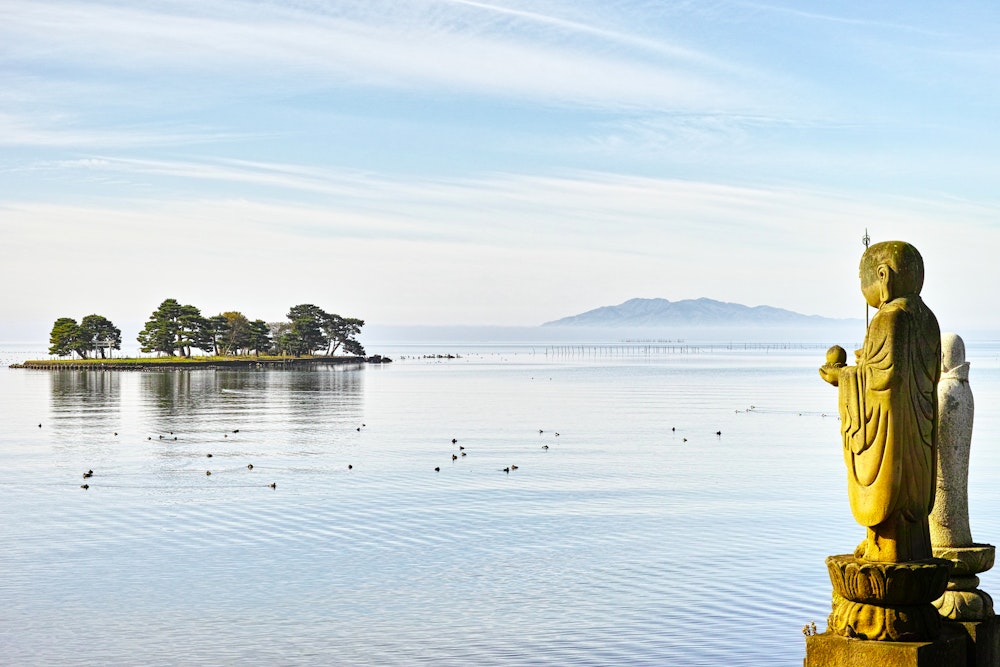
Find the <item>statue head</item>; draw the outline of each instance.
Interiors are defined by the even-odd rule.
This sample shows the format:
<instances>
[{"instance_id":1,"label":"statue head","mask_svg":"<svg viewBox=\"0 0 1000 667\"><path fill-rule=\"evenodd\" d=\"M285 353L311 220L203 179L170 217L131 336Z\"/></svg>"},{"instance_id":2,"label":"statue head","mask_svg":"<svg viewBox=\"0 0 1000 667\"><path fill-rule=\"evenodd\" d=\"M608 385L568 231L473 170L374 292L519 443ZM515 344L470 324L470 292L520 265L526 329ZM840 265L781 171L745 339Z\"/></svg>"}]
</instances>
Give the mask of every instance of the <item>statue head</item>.
<instances>
[{"instance_id":1,"label":"statue head","mask_svg":"<svg viewBox=\"0 0 1000 667\"><path fill-rule=\"evenodd\" d=\"M942 371L946 372L965 364L965 347L964 342L961 337L956 334L947 332L941 334L942 342Z\"/></svg>"},{"instance_id":2,"label":"statue head","mask_svg":"<svg viewBox=\"0 0 1000 667\"><path fill-rule=\"evenodd\" d=\"M923 284L924 270L922 257L915 247L908 243L900 241L888 241L875 244L868 248L862 257L859 270L862 291L869 305L876 308L893 299L904 296L919 294Z\"/></svg>"}]
</instances>

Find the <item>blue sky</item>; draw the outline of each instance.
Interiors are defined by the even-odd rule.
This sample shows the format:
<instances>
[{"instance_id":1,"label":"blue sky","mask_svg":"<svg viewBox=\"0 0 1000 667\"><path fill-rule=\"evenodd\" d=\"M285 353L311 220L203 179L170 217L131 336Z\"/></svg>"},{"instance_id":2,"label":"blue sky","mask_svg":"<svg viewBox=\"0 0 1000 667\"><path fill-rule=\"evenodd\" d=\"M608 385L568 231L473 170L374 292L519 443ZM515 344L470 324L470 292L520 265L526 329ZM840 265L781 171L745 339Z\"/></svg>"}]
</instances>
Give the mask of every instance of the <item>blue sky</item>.
<instances>
[{"instance_id":1,"label":"blue sky","mask_svg":"<svg viewBox=\"0 0 1000 667\"><path fill-rule=\"evenodd\" d=\"M0 25L0 282L0 340L44 340L56 317L102 313L129 330L168 296L200 307L207 315L233 309L268 320L282 319L289 306L306 302L375 324L530 325L634 297L711 298L835 317L861 317L864 306L855 276L865 227L875 241L900 238L916 244L928 264L924 296L946 330L1000 329L996 252L1000 249L1000 8L992 3L859 2L475 1L460 0L65 2L5 0Z\"/></svg>"}]
</instances>

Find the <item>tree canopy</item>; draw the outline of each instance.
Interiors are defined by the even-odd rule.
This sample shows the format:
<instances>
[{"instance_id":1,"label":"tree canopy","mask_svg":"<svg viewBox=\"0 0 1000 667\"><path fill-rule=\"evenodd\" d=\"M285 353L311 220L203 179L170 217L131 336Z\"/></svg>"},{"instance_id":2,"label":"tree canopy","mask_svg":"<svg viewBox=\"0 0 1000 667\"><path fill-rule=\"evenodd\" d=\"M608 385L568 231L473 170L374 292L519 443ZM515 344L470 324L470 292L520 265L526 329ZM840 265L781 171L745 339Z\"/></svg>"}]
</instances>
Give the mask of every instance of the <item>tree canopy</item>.
<instances>
[{"instance_id":1,"label":"tree canopy","mask_svg":"<svg viewBox=\"0 0 1000 667\"><path fill-rule=\"evenodd\" d=\"M321 354L331 356L342 353L354 356L365 356L365 351L358 339L365 321L328 312L312 304L300 304L291 307L287 314L288 321L268 323L261 319L251 320L239 311L228 311L209 317L204 317L196 306L183 304L172 298L167 298L153 311L137 338L143 352L154 352L170 356L190 357L195 349L221 356L276 354L300 355ZM66 356L74 353L85 359L93 352L105 358L109 349L121 350L121 331L103 315L91 314L79 321L65 316L56 320L50 334L50 354Z\"/></svg>"},{"instance_id":2,"label":"tree canopy","mask_svg":"<svg viewBox=\"0 0 1000 667\"><path fill-rule=\"evenodd\" d=\"M177 355L189 358L192 348L204 351L214 351L214 340L209 322L201 314L199 309L191 305L183 305L174 299L165 299L151 315L144 328L137 337L143 352L161 352L171 356Z\"/></svg>"},{"instance_id":3,"label":"tree canopy","mask_svg":"<svg viewBox=\"0 0 1000 667\"><path fill-rule=\"evenodd\" d=\"M355 318L345 318L337 314L328 313L314 304L302 304L291 307L286 317L290 320L287 327L271 326L276 335L275 341L279 351L293 355L311 354L322 350L328 356L335 354L341 348L348 354L362 356L366 353L357 338L364 324L363 320Z\"/></svg>"},{"instance_id":4,"label":"tree canopy","mask_svg":"<svg viewBox=\"0 0 1000 667\"><path fill-rule=\"evenodd\" d=\"M82 358L88 358L91 351L97 351L102 358L106 358L108 349L121 349L121 330L105 317L94 313L83 318L79 324L73 318L61 317L56 320L50 334L50 346L49 353L64 356L76 353Z\"/></svg>"},{"instance_id":5,"label":"tree canopy","mask_svg":"<svg viewBox=\"0 0 1000 667\"><path fill-rule=\"evenodd\" d=\"M298 356L319 353L331 356L341 352L355 356L362 356L366 353L358 338L365 321L357 318L347 318L328 312L312 304L293 305L287 314L288 321L268 323L259 319L252 321L241 312L228 311L209 317L202 316L200 310L194 306L181 304L175 299L165 299L151 315L138 337L142 352L158 352L168 355L191 356L191 349L198 349L221 356L247 354L276 353Z\"/></svg>"}]
</instances>

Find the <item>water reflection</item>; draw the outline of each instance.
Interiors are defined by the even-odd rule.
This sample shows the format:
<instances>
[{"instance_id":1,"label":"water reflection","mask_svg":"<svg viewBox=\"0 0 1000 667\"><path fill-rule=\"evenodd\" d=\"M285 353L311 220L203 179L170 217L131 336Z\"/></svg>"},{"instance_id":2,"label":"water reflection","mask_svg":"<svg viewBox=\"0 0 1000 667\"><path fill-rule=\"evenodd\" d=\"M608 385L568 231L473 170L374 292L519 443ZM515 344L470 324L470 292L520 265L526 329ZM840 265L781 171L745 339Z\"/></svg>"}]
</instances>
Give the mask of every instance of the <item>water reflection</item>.
<instances>
[{"instance_id":1,"label":"water reflection","mask_svg":"<svg viewBox=\"0 0 1000 667\"><path fill-rule=\"evenodd\" d=\"M106 421L116 416L121 409L121 374L109 371L91 371L66 370L49 372L51 410L53 418L57 420L76 420L83 414L89 420L97 419Z\"/></svg>"}]
</instances>

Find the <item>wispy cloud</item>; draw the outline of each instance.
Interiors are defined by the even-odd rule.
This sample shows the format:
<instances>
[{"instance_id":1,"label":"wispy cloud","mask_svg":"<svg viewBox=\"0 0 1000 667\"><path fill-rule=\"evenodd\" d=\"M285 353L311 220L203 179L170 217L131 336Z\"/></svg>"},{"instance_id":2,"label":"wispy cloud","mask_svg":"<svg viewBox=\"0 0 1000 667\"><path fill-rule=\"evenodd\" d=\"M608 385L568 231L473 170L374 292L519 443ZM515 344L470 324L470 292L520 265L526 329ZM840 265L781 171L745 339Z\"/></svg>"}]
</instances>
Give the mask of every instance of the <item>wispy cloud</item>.
<instances>
[{"instance_id":1,"label":"wispy cloud","mask_svg":"<svg viewBox=\"0 0 1000 667\"><path fill-rule=\"evenodd\" d=\"M420 2L408 7L389 2L345 3L320 11L230 0L209 4L184 2L141 8L102 3L39 3L13 0L0 34L22 64L64 61L85 72L100 69L128 74L149 71L157 79L174 74L231 77L235 88L249 78L280 88L290 86L311 87L344 84L411 89L431 88L611 107L665 105L687 109L701 105L748 105L753 97L745 86L746 67L668 41L623 34L571 20L484 3L455 1Z\"/></svg>"},{"instance_id":2,"label":"wispy cloud","mask_svg":"<svg viewBox=\"0 0 1000 667\"><path fill-rule=\"evenodd\" d=\"M889 30L928 36L942 36L948 33L921 26L894 21L887 21L871 18L861 18L841 15L806 11L798 8L764 3L746 2L738 4L746 7L785 15L807 20L858 27L864 27Z\"/></svg>"},{"instance_id":3,"label":"wispy cloud","mask_svg":"<svg viewBox=\"0 0 1000 667\"><path fill-rule=\"evenodd\" d=\"M209 128L179 127L175 125L117 125L113 127L94 127L70 114L37 114L30 116L0 112L0 146L68 147L82 149L98 149L167 146L171 147L234 141L249 138L247 133L227 132Z\"/></svg>"}]
</instances>

